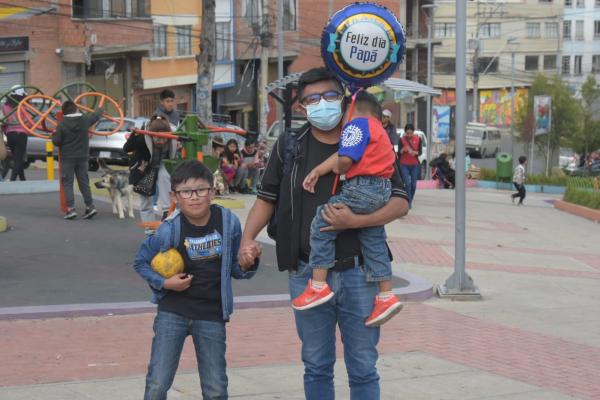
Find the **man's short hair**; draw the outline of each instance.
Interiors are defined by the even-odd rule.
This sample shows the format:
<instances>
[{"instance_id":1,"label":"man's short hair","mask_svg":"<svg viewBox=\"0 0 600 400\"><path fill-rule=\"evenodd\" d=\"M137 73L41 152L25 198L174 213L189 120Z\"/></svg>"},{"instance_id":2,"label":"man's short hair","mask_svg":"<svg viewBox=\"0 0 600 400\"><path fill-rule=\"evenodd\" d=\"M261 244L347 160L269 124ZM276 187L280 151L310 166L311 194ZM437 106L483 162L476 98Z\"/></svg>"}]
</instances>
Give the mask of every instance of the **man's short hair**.
<instances>
[{"instance_id":1,"label":"man's short hair","mask_svg":"<svg viewBox=\"0 0 600 400\"><path fill-rule=\"evenodd\" d=\"M298 82L298 98L302 99L304 90L308 85L324 81L331 81L335 83L340 93L345 94L345 87L337 76L331 71L324 67L317 67L309 70L302 74Z\"/></svg>"},{"instance_id":2,"label":"man's short hair","mask_svg":"<svg viewBox=\"0 0 600 400\"><path fill-rule=\"evenodd\" d=\"M525 156L520 156L518 160L520 165L521 164L523 164L526 160L527 162L527 157Z\"/></svg>"},{"instance_id":3,"label":"man's short hair","mask_svg":"<svg viewBox=\"0 0 600 400\"><path fill-rule=\"evenodd\" d=\"M67 100L62 105L62 111L63 115L65 115L77 113L78 109L76 105L73 101Z\"/></svg>"},{"instance_id":4,"label":"man's short hair","mask_svg":"<svg viewBox=\"0 0 600 400\"><path fill-rule=\"evenodd\" d=\"M159 96L161 101L168 98L175 98L175 95L173 91L169 89L165 89L161 91Z\"/></svg>"},{"instance_id":5,"label":"man's short hair","mask_svg":"<svg viewBox=\"0 0 600 400\"><path fill-rule=\"evenodd\" d=\"M245 140L244 145L244 146L248 146L250 145L257 144L258 142L256 138L252 137L249 137Z\"/></svg>"},{"instance_id":6,"label":"man's short hair","mask_svg":"<svg viewBox=\"0 0 600 400\"><path fill-rule=\"evenodd\" d=\"M362 113L367 113L374 117L378 119L382 119L382 110L381 106L375 97L371 94L361 89L356 95L356 100L355 104L356 110Z\"/></svg>"},{"instance_id":7,"label":"man's short hair","mask_svg":"<svg viewBox=\"0 0 600 400\"><path fill-rule=\"evenodd\" d=\"M178 185L192 179L202 179L207 181L212 188L213 184L213 174L209 168L198 160L186 160L176 166L171 175L171 190L174 191Z\"/></svg>"}]
</instances>

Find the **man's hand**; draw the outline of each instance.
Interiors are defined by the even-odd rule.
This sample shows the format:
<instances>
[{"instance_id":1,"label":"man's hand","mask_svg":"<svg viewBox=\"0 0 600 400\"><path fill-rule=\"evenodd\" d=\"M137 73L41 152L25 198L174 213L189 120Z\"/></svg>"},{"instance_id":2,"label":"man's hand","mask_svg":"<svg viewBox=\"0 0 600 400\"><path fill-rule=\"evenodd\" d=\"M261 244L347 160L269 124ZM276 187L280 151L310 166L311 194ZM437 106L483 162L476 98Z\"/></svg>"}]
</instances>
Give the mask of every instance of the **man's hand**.
<instances>
[{"instance_id":1,"label":"man's hand","mask_svg":"<svg viewBox=\"0 0 600 400\"><path fill-rule=\"evenodd\" d=\"M320 176L316 169L313 169L305 178L303 182L303 188L310 193L315 193L315 186Z\"/></svg>"},{"instance_id":2,"label":"man's hand","mask_svg":"<svg viewBox=\"0 0 600 400\"><path fill-rule=\"evenodd\" d=\"M179 273L165 280L163 287L166 289L175 291L180 292L185 290L189 288L193 277L191 274Z\"/></svg>"},{"instance_id":3,"label":"man's hand","mask_svg":"<svg viewBox=\"0 0 600 400\"><path fill-rule=\"evenodd\" d=\"M324 232L329 231L352 229L355 228L354 223L354 219L355 215L348 206L342 203L336 203L334 204L326 204L322 212L322 216L329 226L320 229Z\"/></svg>"},{"instance_id":4,"label":"man's hand","mask_svg":"<svg viewBox=\"0 0 600 400\"><path fill-rule=\"evenodd\" d=\"M260 257L262 253L262 246L257 241L248 239L242 239L240 244L240 248L238 254L238 260L241 270L245 272L250 269L253 265L256 258Z\"/></svg>"}]
</instances>

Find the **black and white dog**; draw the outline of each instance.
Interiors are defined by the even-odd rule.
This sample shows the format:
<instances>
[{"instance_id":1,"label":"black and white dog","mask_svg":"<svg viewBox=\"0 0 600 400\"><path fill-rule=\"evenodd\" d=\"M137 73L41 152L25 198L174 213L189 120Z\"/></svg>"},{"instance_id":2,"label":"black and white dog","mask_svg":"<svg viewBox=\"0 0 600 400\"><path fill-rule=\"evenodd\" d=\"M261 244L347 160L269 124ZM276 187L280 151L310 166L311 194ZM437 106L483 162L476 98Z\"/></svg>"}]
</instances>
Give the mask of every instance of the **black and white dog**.
<instances>
[{"instance_id":1,"label":"black and white dog","mask_svg":"<svg viewBox=\"0 0 600 400\"><path fill-rule=\"evenodd\" d=\"M100 163L101 167L104 172L100 180L95 182L95 186L100 189L103 188L108 189L112 203L112 211L114 215L118 214L120 219L124 219L126 210L129 218L134 218L133 205L133 186L128 182L129 178L129 171L114 170L109 168L103 163ZM127 207L125 207L125 200L126 198Z\"/></svg>"}]
</instances>

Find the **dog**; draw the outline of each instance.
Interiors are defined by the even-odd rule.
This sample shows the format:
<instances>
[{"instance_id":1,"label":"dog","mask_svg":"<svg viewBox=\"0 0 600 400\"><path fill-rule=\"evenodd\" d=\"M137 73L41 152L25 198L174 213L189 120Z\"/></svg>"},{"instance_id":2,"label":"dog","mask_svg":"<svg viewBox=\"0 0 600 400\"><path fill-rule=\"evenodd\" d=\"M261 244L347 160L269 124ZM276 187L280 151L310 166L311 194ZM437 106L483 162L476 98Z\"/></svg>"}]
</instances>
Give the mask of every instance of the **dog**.
<instances>
[{"instance_id":1,"label":"dog","mask_svg":"<svg viewBox=\"0 0 600 400\"><path fill-rule=\"evenodd\" d=\"M134 218L133 203L133 186L128 182L129 178L129 173L126 171L119 171L104 167L103 168L104 173L99 181L95 182L95 186L100 189L103 188L108 189L111 198L113 214L118 214L119 219L124 219L126 210L129 218ZM126 197L127 209L125 209L125 199Z\"/></svg>"},{"instance_id":2,"label":"dog","mask_svg":"<svg viewBox=\"0 0 600 400\"><path fill-rule=\"evenodd\" d=\"M213 187L217 195L225 195L229 193L227 181L224 175L220 169L219 167L213 174L214 178L214 182Z\"/></svg>"}]
</instances>

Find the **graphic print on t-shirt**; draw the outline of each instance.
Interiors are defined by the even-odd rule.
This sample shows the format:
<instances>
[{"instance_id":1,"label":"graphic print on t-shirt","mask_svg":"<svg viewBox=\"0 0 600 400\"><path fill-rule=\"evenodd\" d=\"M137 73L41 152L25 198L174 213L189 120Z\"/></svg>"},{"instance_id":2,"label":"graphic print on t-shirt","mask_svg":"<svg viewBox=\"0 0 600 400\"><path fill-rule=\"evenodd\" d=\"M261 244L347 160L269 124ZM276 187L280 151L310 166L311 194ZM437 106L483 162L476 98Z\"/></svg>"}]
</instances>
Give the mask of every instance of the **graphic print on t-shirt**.
<instances>
[{"instance_id":1,"label":"graphic print on t-shirt","mask_svg":"<svg viewBox=\"0 0 600 400\"><path fill-rule=\"evenodd\" d=\"M184 246L190 260L197 261L205 261L214 259L220 257L222 254L222 236L216 229L213 233L200 237L186 237L184 241Z\"/></svg>"}]
</instances>

